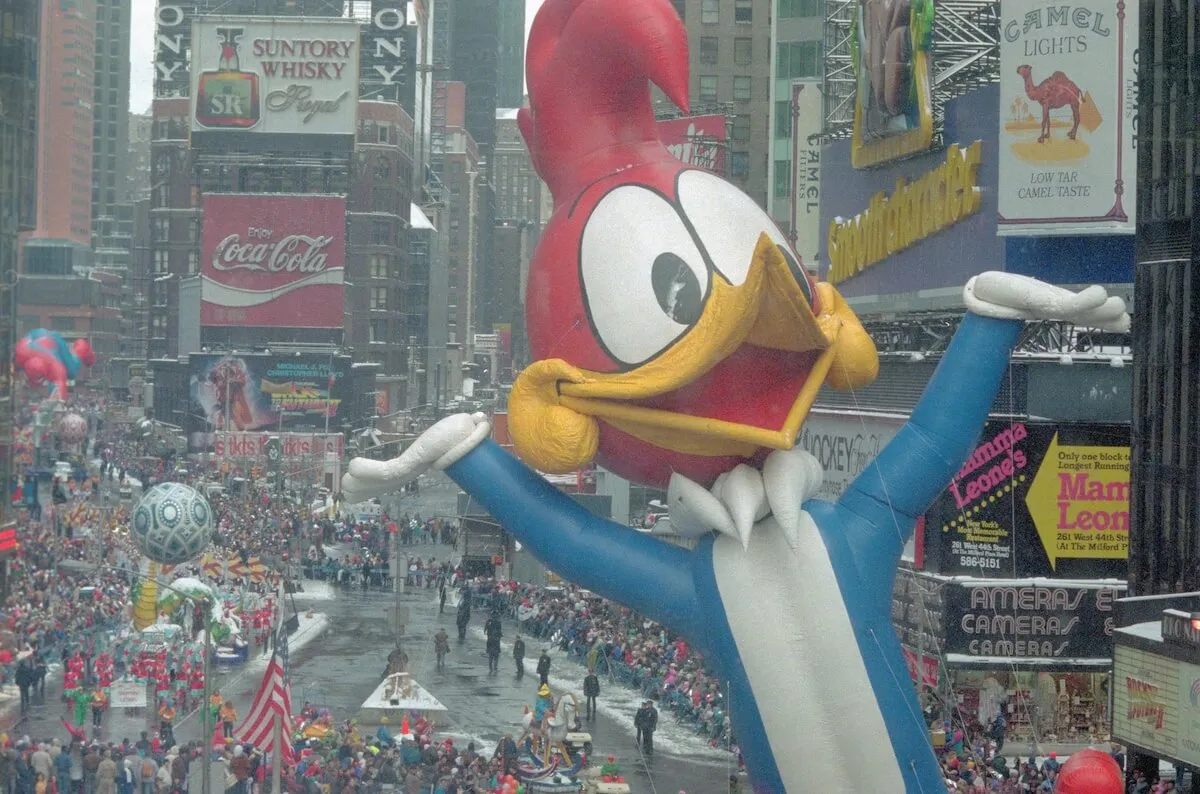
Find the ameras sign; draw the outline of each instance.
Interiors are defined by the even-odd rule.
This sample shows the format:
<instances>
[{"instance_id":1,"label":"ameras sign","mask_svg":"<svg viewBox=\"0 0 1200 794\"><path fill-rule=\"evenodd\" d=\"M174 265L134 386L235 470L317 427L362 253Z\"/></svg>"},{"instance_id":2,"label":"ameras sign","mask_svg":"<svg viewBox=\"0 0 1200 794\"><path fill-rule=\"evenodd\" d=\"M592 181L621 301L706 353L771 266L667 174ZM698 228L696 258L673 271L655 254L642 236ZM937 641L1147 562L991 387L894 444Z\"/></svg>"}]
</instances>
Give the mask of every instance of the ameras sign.
<instances>
[{"instance_id":1,"label":"ameras sign","mask_svg":"<svg viewBox=\"0 0 1200 794\"><path fill-rule=\"evenodd\" d=\"M333 196L294 196L243 194L212 194L205 196L201 277L202 287L201 324L211 326L250 326L338 328L344 325L343 296L345 253L345 199Z\"/></svg>"}]
</instances>

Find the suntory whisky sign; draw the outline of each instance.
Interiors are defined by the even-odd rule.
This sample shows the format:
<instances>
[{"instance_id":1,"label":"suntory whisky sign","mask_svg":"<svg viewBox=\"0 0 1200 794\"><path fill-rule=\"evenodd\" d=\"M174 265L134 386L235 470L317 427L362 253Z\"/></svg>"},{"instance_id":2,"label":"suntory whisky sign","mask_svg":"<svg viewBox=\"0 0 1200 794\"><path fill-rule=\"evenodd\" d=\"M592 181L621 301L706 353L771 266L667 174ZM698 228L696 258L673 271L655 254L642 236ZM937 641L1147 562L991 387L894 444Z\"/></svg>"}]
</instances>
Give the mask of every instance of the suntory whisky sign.
<instances>
[{"instance_id":1,"label":"suntory whisky sign","mask_svg":"<svg viewBox=\"0 0 1200 794\"><path fill-rule=\"evenodd\" d=\"M191 83L192 133L251 132L258 134L294 134L352 136L356 130L361 26L353 20L255 17L206 17L193 21Z\"/></svg>"}]
</instances>

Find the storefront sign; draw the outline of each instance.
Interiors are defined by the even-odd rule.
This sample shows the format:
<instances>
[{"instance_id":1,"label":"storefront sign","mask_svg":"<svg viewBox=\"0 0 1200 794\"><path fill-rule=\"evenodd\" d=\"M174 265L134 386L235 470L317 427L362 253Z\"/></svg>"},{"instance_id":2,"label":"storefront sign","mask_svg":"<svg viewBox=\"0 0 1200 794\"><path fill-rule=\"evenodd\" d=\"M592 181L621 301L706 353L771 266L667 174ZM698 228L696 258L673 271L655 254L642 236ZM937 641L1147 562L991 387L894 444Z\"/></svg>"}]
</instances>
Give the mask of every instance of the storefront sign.
<instances>
[{"instance_id":1,"label":"storefront sign","mask_svg":"<svg viewBox=\"0 0 1200 794\"><path fill-rule=\"evenodd\" d=\"M825 475L816 497L832 501L838 499L849 485L878 454L902 426L899 420L891 421L859 416L842 416L814 413L807 418L796 445L817 458Z\"/></svg>"},{"instance_id":2,"label":"storefront sign","mask_svg":"<svg viewBox=\"0 0 1200 794\"><path fill-rule=\"evenodd\" d=\"M982 441L927 513L926 550L931 569L944 574L1016 578L1051 576L1075 578L1124 578L1127 570L1128 526L1129 427L1120 425L1051 425L1019 423L988 423Z\"/></svg>"},{"instance_id":3,"label":"storefront sign","mask_svg":"<svg viewBox=\"0 0 1200 794\"><path fill-rule=\"evenodd\" d=\"M1027 580L1004 584L950 583L945 588L945 620L946 652L978 657L1089 659L1106 658L1111 655L1111 636L1114 628L1113 605L1124 589L1110 586L1094 588L1053 586L1043 580Z\"/></svg>"},{"instance_id":4,"label":"storefront sign","mask_svg":"<svg viewBox=\"0 0 1200 794\"><path fill-rule=\"evenodd\" d=\"M875 0L857 0L855 14L857 22L853 47L857 89L852 144L852 161L855 168L865 168L918 152L931 146L933 127L929 51L933 28L935 3L931 0L912 0L899 14L893 5Z\"/></svg>"},{"instance_id":5,"label":"storefront sign","mask_svg":"<svg viewBox=\"0 0 1200 794\"><path fill-rule=\"evenodd\" d=\"M110 687L109 704L111 708L146 708L148 702L146 684L134 681L114 681Z\"/></svg>"},{"instance_id":6,"label":"storefront sign","mask_svg":"<svg viewBox=\"0 0 1200 794\"><path fill-rule=\"evenodd\" d=\"M1129 447L1074 445L1060 445L1057 432L1046 451L1026 495L1025 500L1052 568L1059 557L1102 559L1125 559L1128 552L1130 464Z\"/></svg>"},{"instance_id":7,"label":"storefront sign","mask_svg":"<svg viewBox=\"0 0 1200 794\"><path fill-rule=\"evenodd\" d=\"M1092 0L1049 4L1041 0L1005 0L1001 7L999 234L1006 235L1095 234L1134 231L1136 190L1136 150L1138 5L1121 0Z\"/></svg>"},{"instance_id":8,"label":"storefront sign","mask_svg":"<svg viewBox=\"0 0 1200 794\"><path fill-rule=\"evenodd\" d=\"M1194 648L1200 648L1200 617L1194 617L1191 613L1187 613L1176 610L1167 610L1162 613L1161 624L1161 629L1163 641Z\"/></svg>"},{"instance_id":9,"label":"storefront sign","mask_svg":"<svg viewBox=\"0 0 1200 794\"><path fill-rule=\"evenodd\" d=\"M1114 649L1113 672L1113 710L1112 731L1114 740L1131 743L1171 759L1186 760L1180 746L1180 705L1187 704L1190 713L1190 694L1180 690L1190 684L1191 673L1200 674L1200 669L1162 656L1118 644ZM1200 752L1191 751L1191 762L1200 764ZM1195 746L1198 733L1189 735L1189 743Z\"/></svg>"},{"instance_id":10,"label":"storefront sign","mask_svg":"<svg viewBox=\"0 0 1200 794\"><path fill-rule=\"evenodd\" d=\"M924 686L937 687L939 682L940 663L937 658L926 655L918 656L917 652L910 648L905 646L902 650L908 669L910 678L914 683L918 682Z\"/></svg>"},{"instance_id":11,"label":"storefront sign","mask_svg":"<svg viewBox=\"0 0 1200 794\"><path fill-rule=\"evenodd\" d=\"M827 278L830 283L837 284L979 211L980 205L978 174L982 156L982 143L977 141L963 148L956 145L948 146L943 163L911 183L901 177L890 195L880 192L873 195L866 209L851 219L838 218L832 221L828 234L828 253L831 266Z\"/></svg>"}]
</instances>

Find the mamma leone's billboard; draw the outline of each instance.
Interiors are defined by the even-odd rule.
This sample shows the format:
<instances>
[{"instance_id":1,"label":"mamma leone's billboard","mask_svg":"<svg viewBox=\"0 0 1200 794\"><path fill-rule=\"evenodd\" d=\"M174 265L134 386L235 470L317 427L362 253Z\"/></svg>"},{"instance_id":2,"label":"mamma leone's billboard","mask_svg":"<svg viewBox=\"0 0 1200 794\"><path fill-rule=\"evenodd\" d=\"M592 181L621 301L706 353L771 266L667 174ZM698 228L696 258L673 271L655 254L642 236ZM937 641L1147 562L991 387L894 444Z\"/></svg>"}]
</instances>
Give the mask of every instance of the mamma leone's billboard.
<instances>
[{"instance_id":1,"label":"mamma leone's billboard","mask_svg":"<svg viewBox=\"0 0 1200 794\"><path fill-rule=\"evenodd\" d=\"M298 134L353 137L356 127L359 80L360 25L354 20L205 16L194 21L191 36L192 55L191 82L193 142L210 133ZM219 146L220 137L211 141Z\"/></svg>"},{"instance_id":2,"label":"mamma leone's billboard","mask_svg":"<svg viewBox=\"0 0 1200 794\"><path fill-rule=\"evenodd\" d=\"M725 115L714 114L682 117L657 122L661 141L675 157L684 163L722 176L726 175L725 149L727 140Z\"/></svg>"},{"instance_id":3,"label":"mamma leone's billboard","mask_svg":"<svg viewBox=\"0 0 1200 794\"><path fill-rule=\"evenodd\" d=\"M338 360L318 355L278 356L268 355L238 356L194 354L189 357L190 377L189 442L190 451L210 448L217 430L238 433L255 431L270 432L301 431L322 432L327 428L340 429L347 400L348 379Z\"/></svg>"},{"instance_id":4,"label":"mamma leone's billboard","mask_svg":"<svg viewBox=\"0 0 1200 794\"><path fill-rule=\"evenodd\" d=\"M1001 4L1000 161L998 234L1025 235L1133 233L1135 221L1138 5L1120 0L1090 0L1069 4L1032 0L1006 0Z\"/></svg>"},{"instance_id":5,"label":"mamma leone's billboard","mask_svg":"<svg viewBox=\"0 0 1200 794\"><path fill-rule=\"evenodd\" d=\"M203 212L201 286L201 324L211 326L340 328L344 325L343 297L346 233L344 197L315 195L211 194L204 197Z\"/></svg>"},{"instance_id":6,"label":"mamma leone's billboard","mask_svg":"<svg viewBox=\"0 0 1200 794\"><path fill-rule=\"evenodd\" d=\"M1073 579L1126 578L1129 528L1130 437L1128 425L1066 425L989 422L979 443L947 488L926 513L926 549L941 574L1004 578L1053 576Z\"/></svg>"}]
</instances>

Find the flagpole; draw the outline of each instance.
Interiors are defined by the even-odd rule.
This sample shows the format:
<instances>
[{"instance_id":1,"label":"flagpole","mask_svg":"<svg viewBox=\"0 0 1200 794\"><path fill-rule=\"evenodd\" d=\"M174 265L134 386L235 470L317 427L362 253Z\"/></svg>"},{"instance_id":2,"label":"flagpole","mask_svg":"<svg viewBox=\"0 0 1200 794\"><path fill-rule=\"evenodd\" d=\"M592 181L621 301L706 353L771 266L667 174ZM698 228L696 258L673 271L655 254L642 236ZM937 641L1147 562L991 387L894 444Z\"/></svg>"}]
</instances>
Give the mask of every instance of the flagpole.
<instances>
[{"instance_id":1,"label":"flagpole","mask_svg":"<svg viewBox=\"0 0 1200 794\"><path fill-rule=\"evenodd\" d=\"M276 713L273 719L273 743L272 794L281 794L281 774L283 762L283 718L280 714Z\"/></svg>"}]
</instances>

